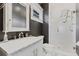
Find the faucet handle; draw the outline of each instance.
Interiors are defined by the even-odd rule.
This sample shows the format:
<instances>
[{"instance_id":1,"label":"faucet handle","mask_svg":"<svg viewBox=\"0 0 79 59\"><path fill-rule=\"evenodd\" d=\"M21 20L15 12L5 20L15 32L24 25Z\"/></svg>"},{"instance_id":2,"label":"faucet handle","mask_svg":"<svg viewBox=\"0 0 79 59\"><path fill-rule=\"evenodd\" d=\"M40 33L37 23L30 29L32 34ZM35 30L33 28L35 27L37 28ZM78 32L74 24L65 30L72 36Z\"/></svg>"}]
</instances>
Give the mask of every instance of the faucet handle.
<instances>
[{"instance_id":1,"label":"faucet handle","mask_svg":"<svg viewBox=\"0 0 79 59\"><path fill-rule=\"evenodd\" d=\"M19 32L18 37L21 38L21 33L20 34Z\"/></svg>"},{"instance_id":2,"label":"faucet handle","mask_svg":"<svg viewBox=\"0 0 79 59\"><path fill-rule=\"evenodd\" d=\"M22 32L21 31L22 37L24 37L24 33Z\"/></svg>"},{"instance_id":3,"label":"faucet handle","mask_svg":"<svg viewBox=\"0 0 79 59\"><path fill-rule=\"evenodd\" d=\"M24 37L24 35L22 31L20 34L19 32L19 38Z\"/></svg>"},{"instance_id":4,"label":"faucet handle","mask_svg":"<svg viewBox=\"0 0 79 59\"><path fill-rule=\"evenodd\" d=\"M23 34L23 32L20 33Z\"/></svg>"}]
</instances>

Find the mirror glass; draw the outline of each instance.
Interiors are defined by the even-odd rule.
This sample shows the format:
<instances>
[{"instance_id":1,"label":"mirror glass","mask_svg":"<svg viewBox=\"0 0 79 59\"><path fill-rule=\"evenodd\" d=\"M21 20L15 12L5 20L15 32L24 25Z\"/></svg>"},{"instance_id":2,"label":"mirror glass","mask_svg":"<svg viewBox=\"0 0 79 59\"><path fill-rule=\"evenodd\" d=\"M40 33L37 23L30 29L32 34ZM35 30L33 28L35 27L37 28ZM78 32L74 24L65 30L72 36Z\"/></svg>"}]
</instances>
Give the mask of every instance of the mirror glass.
<instances>
[{"instance_id":1,"label":"mirror glass","mask_svg":"<svg viewBox=\"0 0 79 59\"><path fill-rule=\"evenodd\" d=\"M39 13L35 10L33 10L33 16L39 19Z\"/></svg>"},{"instance_id":2,"label":"mirror glass","mask_svg":"<svg viewBox=\"0 0 79 59\"><path fill-rule=\"evenodd\" d=\"M26 7L18 3L13 3L12 6L12 27L14 27L25 28L26 26Z\"/></svg>"}]
</instances>

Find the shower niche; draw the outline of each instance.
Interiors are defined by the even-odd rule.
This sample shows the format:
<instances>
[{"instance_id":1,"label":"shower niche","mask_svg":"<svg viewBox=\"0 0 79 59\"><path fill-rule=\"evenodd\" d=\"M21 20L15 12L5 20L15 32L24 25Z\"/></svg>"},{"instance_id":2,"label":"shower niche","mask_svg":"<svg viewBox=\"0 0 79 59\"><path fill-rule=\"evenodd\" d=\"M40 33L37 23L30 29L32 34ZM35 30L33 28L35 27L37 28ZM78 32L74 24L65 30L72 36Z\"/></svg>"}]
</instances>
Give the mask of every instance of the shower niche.
<instances>
[{"instance_id":1,"label":"shower niche","mask_svg":"<svg viewBox=\"0 0 79 59\"><path fill-rule=\"evenodd\" d=\"M5 3L7 4L3 4L5 5L4 10L4 15L6 16L3 16L4 19L3 24L3 28L4 26L3 30L5 33L5 31L8 32L21 31L29 31L29 5L28 4L20 3Z\"/></svg>"}]
</instances>

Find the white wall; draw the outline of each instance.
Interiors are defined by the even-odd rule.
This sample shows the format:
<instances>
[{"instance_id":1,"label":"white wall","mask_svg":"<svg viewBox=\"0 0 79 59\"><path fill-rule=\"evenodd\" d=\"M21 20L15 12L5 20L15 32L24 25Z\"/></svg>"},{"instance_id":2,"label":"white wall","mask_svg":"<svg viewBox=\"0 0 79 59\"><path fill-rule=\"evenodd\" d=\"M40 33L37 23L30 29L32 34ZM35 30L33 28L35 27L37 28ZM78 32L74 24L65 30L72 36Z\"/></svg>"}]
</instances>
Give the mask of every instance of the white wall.
<instances>
[{"instance_id":1,"label":"white wall","mask_svg":"<svg viewBox=\"0 0 79 59\"><path fill-rule=\"evenodd\" d=\"M49 4L49 15L50 13L49 18L50 18L49 21L49 43L55 45L56 46L60 46L58 47L65 51L70 52L74 51L73 50L73 45L74 45L73 41L75 41L75 35L74 37L75 33L75 28L73 29L73 33L71 30L70 32L70 27L72 23L74 21L75 22L76 18L75 13L73 13L73 21L72 20L71 22L71 18L66 18L68 19L66 23L62 23L62 22L65 18L64 19L61 15L66 12L62 12L65 10L70 10L74 11L75 9L75 4L73 3L68 4L70 3L55 3L53 4ZM73 28L74 27L76 26L71 27ZM74 24L75 24L75 23L74 23Z\"/></svg>"}]
</instances>

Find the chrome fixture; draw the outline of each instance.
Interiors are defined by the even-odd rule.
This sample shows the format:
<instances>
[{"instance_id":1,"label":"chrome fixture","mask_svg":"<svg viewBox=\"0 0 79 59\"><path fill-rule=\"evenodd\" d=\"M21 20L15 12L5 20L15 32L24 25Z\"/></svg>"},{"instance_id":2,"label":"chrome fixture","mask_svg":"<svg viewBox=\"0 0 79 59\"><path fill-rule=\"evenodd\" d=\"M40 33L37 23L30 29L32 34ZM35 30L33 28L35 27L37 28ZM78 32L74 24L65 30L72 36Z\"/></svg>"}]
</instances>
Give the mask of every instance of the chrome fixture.
<instances>
[{"instance_id":1,"label":"chrome fixture","mask_svg":"<svg viewBox=\"0 0 79 59\"><path fill-rule=\"evenodd\" d=\"M24 37L24 35L22 31L20 34L19 32L19 38Z\"/></svg>"}]
</instances>

